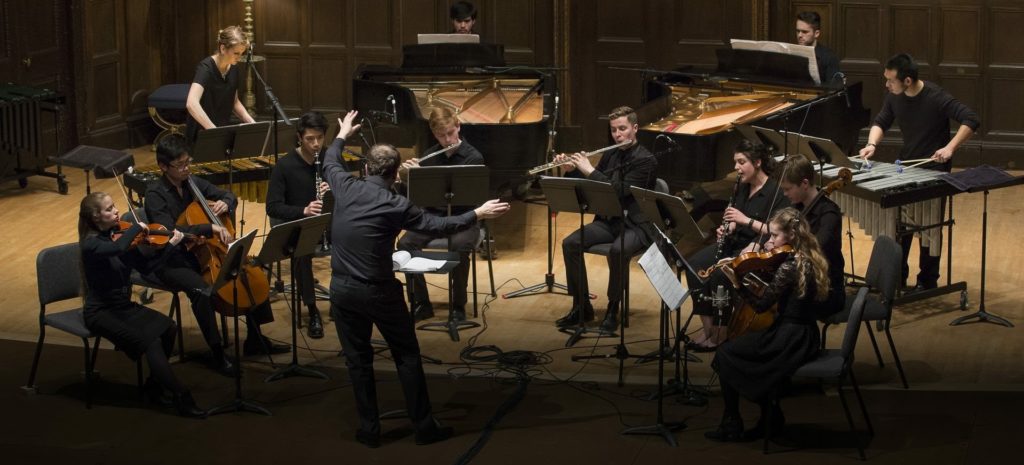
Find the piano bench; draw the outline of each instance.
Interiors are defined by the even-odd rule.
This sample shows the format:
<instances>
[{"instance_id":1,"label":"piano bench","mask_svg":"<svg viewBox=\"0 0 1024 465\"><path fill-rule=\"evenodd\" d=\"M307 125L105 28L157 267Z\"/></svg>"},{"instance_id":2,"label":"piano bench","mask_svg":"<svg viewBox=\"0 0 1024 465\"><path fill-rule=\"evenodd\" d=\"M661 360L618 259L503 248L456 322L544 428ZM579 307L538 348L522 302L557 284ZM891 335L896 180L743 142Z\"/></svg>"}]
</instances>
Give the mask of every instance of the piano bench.
<instances>
[{"instance_id":1,"label":"piano bench","mask_svg":"<svg viewBox=\"0 0 1024 465\"><path fill-rule=\"evenodd\" d=\"M172 134L184 135L185 123L187 118L186 101L189 90L191 84L170 84L159 87L148 96L148 109L150 117L158 127L162 129L153 142L152 149L154 152L160 140Z\"/></svg>"}]
</instances>

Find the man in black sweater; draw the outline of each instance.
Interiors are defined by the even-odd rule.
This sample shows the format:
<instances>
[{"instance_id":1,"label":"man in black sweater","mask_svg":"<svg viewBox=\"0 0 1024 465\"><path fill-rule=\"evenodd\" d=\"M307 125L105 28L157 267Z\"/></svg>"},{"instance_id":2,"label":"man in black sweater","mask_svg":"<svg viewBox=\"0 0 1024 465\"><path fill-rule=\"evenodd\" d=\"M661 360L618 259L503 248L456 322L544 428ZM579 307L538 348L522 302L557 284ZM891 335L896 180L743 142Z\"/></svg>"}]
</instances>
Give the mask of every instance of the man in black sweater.
<instances>
[{"instance_id":1,"label":"man in black sweater","mask_svg":"<svg viewBox=\"0 0 1024 465\"><path fill-rule=\"evenodd\" d=\"M377 327L390 348L406 401L406 410L416 429L415 442L422 445L443 440L453 435L451 427L441 427L432 414L419 348L412 320L401 294L401 284L394 276L392 257L396 237L403 228L438 234L450 234L472 226L479 220L498 217L508 211L509 204L494 200L455 216L435 216L411 204L406 198L391 191L400 163L399 153L392 145L376 144L367 152L364 178L353 177L342 164L341 155L344 139L360 127L352 124L358 113L351 111L340 122L340 133L328 149L324 162L324 178L330 186L335 202L332 221L332 247L331 313L335 320L356 398L359 423L354 439L371 448L380 446L380 423L373 367L374 350L370 342L373 325Z\"/></svg>"},{"instance_id":2,"label":"man in black sweater","mask_svg":"<svg viewBox=\"0 0 1024 465\"><path fill-rule=\"evenodd\" d=\"M821 17L816 11L803 11L796 16L796 37L798 45L810 46L815 48L816 62L822 86L833 85L842 85L842 80L838 57L828 48L819 42L821 31Z\"/></svg>"},{"instance_id":3,"label":"man in black sweater","mask_svg":"<svg viewBox=\"0 0 1024 465\"><path fill-rule=\"evenodd\" d=\"M974 111L956 99L936 84L918 79L918 66L910 55L902 53L891 58L885 66L884 75L888 92L882 107L876 116L865 147L859 151L864 160L874 156L876 146L894 122L900 126L903 144L898 157L903 160L923 158L931 158L932 162L922 167L949 172L952 164L951 160L955 150L974 134L980 125L980 119ZM914 292L936 288L939 276L941 245L929 247L919 243L920 251L919 272ZM902 243L904 259L902 275L905 284L909 274L907 259L912 239L912 235L902 236ZM950 119L957 121L960 125L954 136L950 137Z\"/></svg>"},{"instance_id":4,"label":"man in black sweater","mask_svg":"<svg viewBox=\"0 0 1024 465\"><path fill-rule=\"evenodd\" d=\"M323 203L319 194L326 187L326 183L316 184L320 162L319 158L327 127L327 121L320 112L310 112L301 116L297 126L299 145L279 160L272 170L267 192L266 205L267 214L275 223L281 223L321 214ZM303 304L307 307L309 315L308 334L311 338L318 339L323 337L323 325L321 316L316 304L312 263L312 254L290 261L300 293Z\"/></svg>"},{"instance_id":5,"label":"man in black sweater","mask_svg":"<svg viewBox=\"0 0 1024 465\"><path fill-rule=\"evenodd\" d=\"M449 235L411 230L407 231L398 242L398 249L408 251L422 250L434 238L448 237L451 242L449 249L460 253L460 264L452 270L453 293L454 301L450 303L451 317L453 321L466 321L465 307L467 300L467 286L470 268L469 257L479 238L479 228L474 226ZM428 121L431 132L439 143L428 149L428 153L432 153L444 147L459 145L427 160L421 164L418 157L408 160L401 167L405 170L414 169L418 167L439 166L484 165L484 159L480 152L460 137L461 124L452 111L447 108L436 108L431 113ZM410 305L413 309L414 320L418 321L433 317L434 313L423 274L406 274L407 291ZM470 211L473 207L453 207L452 215L458 215ZM441 216L448 214L444 209L434 208L427 208L427 212ZM405 193L399 179L398 192Z\"/></svg>"}]
</instances>

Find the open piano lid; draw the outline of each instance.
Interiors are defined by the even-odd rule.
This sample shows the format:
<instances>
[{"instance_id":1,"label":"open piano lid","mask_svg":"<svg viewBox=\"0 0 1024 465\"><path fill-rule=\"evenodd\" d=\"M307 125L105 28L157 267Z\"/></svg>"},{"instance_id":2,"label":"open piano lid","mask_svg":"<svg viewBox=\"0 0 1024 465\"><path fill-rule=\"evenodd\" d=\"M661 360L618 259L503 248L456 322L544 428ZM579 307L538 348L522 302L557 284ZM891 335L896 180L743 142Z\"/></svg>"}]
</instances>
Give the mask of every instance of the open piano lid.
<instances>
[{"instance_id":1,"label":"open piano lid","mask_svg":"<svg viewBox=\"0 0 1024 465\"><path fill-rule=\"evenodd\" d=\"M719 77L742 81L813 87L818 86L810 75L808 64L808 58L804 57L781 53L764 51L726 48L721 48L716 50L718 66L715 74Z\"/></svg>"}]
</instances>

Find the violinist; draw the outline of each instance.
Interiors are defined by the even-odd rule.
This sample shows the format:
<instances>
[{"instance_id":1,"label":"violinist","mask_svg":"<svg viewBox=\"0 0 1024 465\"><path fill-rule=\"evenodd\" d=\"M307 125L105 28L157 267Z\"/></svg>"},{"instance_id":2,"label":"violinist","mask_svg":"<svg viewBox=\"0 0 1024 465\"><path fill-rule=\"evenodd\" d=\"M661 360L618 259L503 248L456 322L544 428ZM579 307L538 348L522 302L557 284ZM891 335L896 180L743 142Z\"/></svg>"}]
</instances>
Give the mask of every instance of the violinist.
<instances>
[{"instance_id":1,"label":"violinist","mask_svg":"<svg viewBox=\"0 0 1024 465\"><path fill-rule=\"evenodd\" d=\"M191 226L177 226L177 220L193 200L207 202L215 215L232 211L237 203L236 197L230 192L220 189L199 177L192 178L204 198L195 200L186 183L190 175L189 167L192 160L184 138L172 135L161 140L157 148L157 163L163 174L160 180L150 185L145 195L145 207L149 220L171 229L178 229L198 236L211 237L216 234L225 245L232 242L233 238L224 227L214 224L207 224ZM213 354L213 368L226 376L233 376L235 367L224 355L223 345L218 329L209 285L203 279L199 262L195 255L179 248L156 273L156 277L165 284L186 294L192 305L192 309L203 335ZM274 320L268 304L249 312L247 318L249 334L243 347L245 355L268 353L283 353L291 350L288 345L274 344L260 335L257 325Z\"/></svg>"},{"instance_id":2,"label":"violinist","mask_svg":"<svg viewBox=\"0 0 1024 465\"><path fill-rule=\"evenodd\" d=\"M764 312L775 306L779 312L771 326L762 331L752 331L725 342L719 348L711 365L719 375L725 408L721 422L717 429L705 433L705 437L714 441L740 441L757 439L764 436L768 411L772 408L772 431L780 431L785 421L775 395L797 369L818 354L819 335L816 323L816 309L828 296L830 288L827 263L807 220L794 208L785 208L774 214L769 223L770 237L764 247L769 251L788 244L794 250L775 271L759 296L741 284L728 266L723 268L723 273L736 287L740 296L758 312ZM739 409L739 396L759 404L761 408L761 418L753 429L745 431Z\"/></svg>"},{"instance_id":3,"label":"violinist","mask_svg":"<svg viewBox=\"0 0 1024 465\"><path fill-rule=\"evenodd\" d=\"M78 226L84 293L84 321L89 330L111 341L133 361L145 356L150 368L150 375L145 384L146 397L155 403L166 402L162 397L165 389L171 393L174 407L182 417L205 417L205 412L197 406L187 387L175 376L168 361L168 356L173 348L177 327L168 316L131 301L131 268L146 273L162 264L185 236L179 231L173 232L163 250L151 259L144 257L137 248L130 248L135 240L150 231L145 224L130 224L121 222L127 229L119 231L119 212L110 196L101 192L94 192L81 199Z\"/></svg>"},{"instance_id":4,"label":"violinist","mask_svg":"<svg viewBox=\"0 0 1024 465\"><path fill-rule=\"evenodd\" d=\"M780 192L778 183L769 176L775 171L776 161L765 146L744 140L739 143L734 151L734 166L738 176L732 204L724 213L722 226L717 229L719 244L708 246L690 257L689 261L695 270L703 270L715 264L716 258L733 257L753 243L759 243L768 231L766 221L772 211L788 206L789 202ZM698 291L693 301L693 312L701 317L703 328L701 334L688 344L689 349L700 352L711 352L726 339L726 327L731 313L730 306L721 309L722 315L716 315L717 310L710 299L718 287L729 288L728 280L716 270L702 285L697 276L687 272L688 287Z\"/></svg>"},{"instance_id":5,"label":"violinist","mask_svg":"<svg viewBox=\"0 0 1024 465\"><path fill-rule=\"evenodd\" d=\"M809 160L801 154L788 158L786 168L782 172L780 183L783 193L791 203L807 221L811 231L815 236L828 264L831 285L828 298L820 308L819 318L826 317L843 309L845 298L844 260L841 240L842 212L838 205L819 190L814 183L815 175L813 166Z\"/></svg>"}]
</instances>

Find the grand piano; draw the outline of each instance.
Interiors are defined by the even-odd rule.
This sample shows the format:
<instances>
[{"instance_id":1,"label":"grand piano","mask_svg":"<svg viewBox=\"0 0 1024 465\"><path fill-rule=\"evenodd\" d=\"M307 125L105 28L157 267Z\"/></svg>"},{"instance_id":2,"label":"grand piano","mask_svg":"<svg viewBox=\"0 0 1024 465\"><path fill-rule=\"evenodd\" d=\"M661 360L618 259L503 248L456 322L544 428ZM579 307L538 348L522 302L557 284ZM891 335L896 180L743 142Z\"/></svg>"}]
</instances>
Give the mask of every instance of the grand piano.
<instances>
[{"instance_id":1,"label":"grand piano","mask_svg":"<svg viewBox=\"0 0 1024 465\"><path fill-rule=\"evenodd\" d=\"M640 124L638 139L652 150L666 148L666 142L657 139L664 134L678 145L679 151L659 158L659 172L673 190L688 189L700 183L721 179L733 171L732 150L742 137L734 128L740 125L752 125L781 130L785 129L832 140L848 154L854 149L860 129L867 126L870 112L863 107L861 98L862 86L859 82L846 87L817 86L808 72L807 58L771 52L721 48L717 52L718 68L712 72L700 72L687 69L657 74L647 81L643 103L637 110ZM782 154L784 147L775 147Z\"/></svg>"},{"instance_id":2,"label":"grand piano","mask_svg":"<svg viewBox=\"0 0 1024 465\"><path fill-rule=\"evenodd\" d=\"M556 84L554 76L535 69L504 66L503 46L492 44L430 44L403 46L403 63L401 68L367 65L358 69L353 81L354 107L371 116L377 138L401 147L412 147L415 153L421 154L436 143L428 128L427 117L435 107L447 107L455 113L461 122L461 136L480 151L491 173L491 192L524 192L529 179L522 176L528 169L544 163L547 149L549 117L554 112L553 93Z\"/></svg>"}]
</instances>

